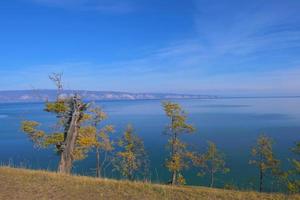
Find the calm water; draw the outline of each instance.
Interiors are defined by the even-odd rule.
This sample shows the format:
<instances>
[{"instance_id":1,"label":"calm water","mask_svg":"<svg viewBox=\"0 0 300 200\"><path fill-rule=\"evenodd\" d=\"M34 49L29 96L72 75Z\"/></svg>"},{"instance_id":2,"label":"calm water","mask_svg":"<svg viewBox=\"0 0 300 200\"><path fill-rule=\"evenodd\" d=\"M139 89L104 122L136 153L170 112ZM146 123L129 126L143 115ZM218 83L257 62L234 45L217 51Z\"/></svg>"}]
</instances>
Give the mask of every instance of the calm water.
<instances>
[{"instance_id":1,"label":"calm water","mask_svg":"<svg viewBox=\"0 0 300 200\"><path fill-rule=\"evenodd\" d=\"M204 150L208 140L215 142L220 149L226 154L226 161L231 170L227 175L221 176L216 180L218 185L223 185L225 183L231 183L236 184L242 187L249 187L250 182L254 181L258 171L252 166L247 165L250 157L250 150L254 143L258 134L263 133L273 138L276 142L274 146L274 150L283 163L287 168L287 158L291 156L288 148L292 147L295 141L300 140L300 98L267 98L265 99L227 99L205 100L177 100L189 114L189 120L197 129L196 133L188 137L184 138L187 142L191 143L195 149ZM20 130L20 122L24 119L38 120L43 123L43 128L50 129L56 118L50 114L43 112L43 104L19 104L0 104L0 161L5 164L9 163L20 166L55 170L58 159L53 150L38 150L33 148L31 143ZM167 139L162 133L168 121L163 112L160 101L156 100L147 100L143 101L124 101L98 102L110 116L107 122L115 125L117 131L115 136L119 135L129 122L135 127L137 134L144 139L146 148L148 150L151 162L152 176L152 181L157 181L164 182L168 180L168 173L163 167L164 157L166 153L165 146ZM87 159L76 163L75 167L76 173L91 175L91 169L94 168L94 158L91 154ZM188 184L207 184L206 178L196 177L193 171L185 172ZM114 176L111 171L107 171L106 176Z\"/></svg>"}]
</instances>

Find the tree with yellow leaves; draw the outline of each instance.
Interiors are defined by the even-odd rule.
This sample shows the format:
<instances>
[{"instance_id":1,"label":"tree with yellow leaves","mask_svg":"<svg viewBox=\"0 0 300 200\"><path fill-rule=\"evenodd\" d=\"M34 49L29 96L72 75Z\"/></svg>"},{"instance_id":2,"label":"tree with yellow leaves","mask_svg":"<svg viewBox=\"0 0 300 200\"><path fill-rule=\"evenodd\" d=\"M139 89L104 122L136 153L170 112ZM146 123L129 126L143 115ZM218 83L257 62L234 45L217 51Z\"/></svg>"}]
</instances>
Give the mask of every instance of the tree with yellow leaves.
<instances>
[{"instance_id":1,"label":"tree with yellow leaves","mask_svg":"<svg viewBox=\"0 0 300 200\"><path fill-rule=\"evenodd\" d=\"M96 177L101 177L101 172L104 167L108 161L108 153L113 151L113 149L114 149L112 140L110 138L110 134L114 132L114 127L111 125L105 125L104 127L100 128L99 127L102 121L106 120L107 118L107 114L100 108L102 107L94 106L93 108L89 110L90 114L90 121L92 126L97 130L94 139L94 143L93 145L95 149L96 153ZM103 159L100 159L101 154L103 154Z\"/></svg>"},{"instance_id":2,"label":"tree with yellow leaves","mask_svg":"<svg viewBox=\"0 0 300 200\"><path fill-rule=\"evenodd\" d=\"M289 192L294 193L299 193L300 191L300 158L299 160L300 152L300 142L297 142L295 147L291 149L293 150L292 151L296 156L297 154L298 158L295 158L291 159L292 169L291 168L288 172L288 178L287 185Z\"/></svg>"},{"instance_id":3,"label":"tree with yellow leaves","mask_svg":"<svg viewBox=\"0 0 300 200\"><path fill-rule=\"evenodd\" d=\"M256 144L252 149L251 153L253 158L249 162L249 164L252 164L258 167L259 171L259 192L263 191L264 182L265 178L267 172L270 172L277 176L277 174L280 162L279 160L275 159L272 146L273 146L273 142L272 139L264 135L260 135L258 139L257 140Z\"/></svg>"},{"instance_id":4,"label":"tree with yellow leaves","mask_svg":"<svg viewBox=\"0 0 300 200\"><path fill-rule=\"evenodd\" d=\"M215 178L216 174L224 173L222 174L224 174L229 172L229 168L226 167L225 158L224 154L218 149L217 148L216 144L212 142L208 142L208 146L207 151L203 154L193 154L193 163L196 167L200 169L199 173L196 175L201 176L208 174L210 178L210 187L213 187L215 182Z\"/></svg>"},{"instance_id":5,"label":"tree with yellow leaves","mask_svg":"<svg viewBox=\"0 0 300 200\"><path fill-rule=\"evenodd\" d=\"M179 139L181 135L194 132L194 127L186 122L187 118L186 114L182 109L180 105L175 103L169 102L164 102L163 107L166 114L170 121L165 132L169 137L167 146L170 151L169 156L166 161L166 165L167 169L171 172L171 180L170 182L172 185L183 184L186 182L182 174L182 170L188 167L188 163L186 159L190 153L187 150L187 145Z\"/></svg>"},{"instance_id":6,"label":"tree with yellow leaves","mask_svg":"<svg viewBox=\"0 0 300 200\"><path fill-rule=\"evenodd\" d=\"M143 177L144 179L147 174L148 170L148 157L144 147L143 141L134 133L134 128L130 125L128 125L126 130L121 138L118 143L119 149L119 150L116 154L115 162L115 166L116 170L120 172L122 176L123 176L130 180L134 180L135 179L140 175L145 176Z\"/></svg>"}]
</instances>

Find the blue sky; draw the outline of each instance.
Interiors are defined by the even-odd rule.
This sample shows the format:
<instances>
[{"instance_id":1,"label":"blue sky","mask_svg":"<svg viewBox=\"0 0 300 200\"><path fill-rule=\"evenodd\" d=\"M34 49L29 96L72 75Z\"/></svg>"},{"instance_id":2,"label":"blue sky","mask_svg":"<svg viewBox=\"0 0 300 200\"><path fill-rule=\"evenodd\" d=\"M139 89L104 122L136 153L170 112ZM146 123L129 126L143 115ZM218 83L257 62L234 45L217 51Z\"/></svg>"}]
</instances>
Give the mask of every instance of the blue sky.
<instances>
[{"instance_id":1,"label":"blue sky","mask_svg":"<svg viewBox=\"0 0 300 200\"><path fill-rule=\"evenodd\" d=\"M172 0L12 0L0 2L0 90L43 88L53 88L52 84L46 77L53 72L63 72L65 87L71 89L106 90L137 92L163 92L234 95L300 95L300 1L295 0Z\"/></svg>"}]
</instances>

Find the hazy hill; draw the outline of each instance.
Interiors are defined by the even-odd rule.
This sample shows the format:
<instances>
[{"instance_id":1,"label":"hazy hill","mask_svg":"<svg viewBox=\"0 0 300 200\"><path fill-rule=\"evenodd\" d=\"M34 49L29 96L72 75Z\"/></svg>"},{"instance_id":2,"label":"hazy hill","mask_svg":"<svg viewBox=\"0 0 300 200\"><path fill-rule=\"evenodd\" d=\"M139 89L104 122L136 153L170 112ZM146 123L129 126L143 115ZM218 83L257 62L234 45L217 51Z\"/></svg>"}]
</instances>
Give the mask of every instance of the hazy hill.
<instances>
[{"instance_id":1,"label":"hazy hill","mask_svg":"<svg viewBox=\"0 0 300 200\"><path fill-rule=\"evenodd\" d=\"M76 91L70 90L65 90L62 95L67 96L77 93L81 95L85 100L93 101L102 100L133 100L156 99L181 99L204 98L216 98L215 96L201 95L174 94L168 93L134 93L124 92L102 91L90 91L80 90ZM41 102L47 100L45 99L51 100L55 99L57 94L55 90L17 90L13 91L0 91L0 102Z\"/></svg>"},{"instance_id":2,"label":"hazy hill","mask_svg":"<svg viewBox=\"0 0 300 200\"><path fill-rule=\"evenodd\" d=\"M176 200L197 200L281 200L300 200L300 195L287 196L282 194L268 194L253 192L244 192L228 190L206 188L204 187L173 187L164 185L136 182L121 181L105 179L99 179L88 177L71 176L41 171L37 171L0 167L0 199L13 199L32 200L37 199L62 200L77 200L81 199L90 200L103 199L116 200L120 200L124 199L129 200L153 200L157 199L161 200L165 199Z\"/></svg>"}]
</instances>

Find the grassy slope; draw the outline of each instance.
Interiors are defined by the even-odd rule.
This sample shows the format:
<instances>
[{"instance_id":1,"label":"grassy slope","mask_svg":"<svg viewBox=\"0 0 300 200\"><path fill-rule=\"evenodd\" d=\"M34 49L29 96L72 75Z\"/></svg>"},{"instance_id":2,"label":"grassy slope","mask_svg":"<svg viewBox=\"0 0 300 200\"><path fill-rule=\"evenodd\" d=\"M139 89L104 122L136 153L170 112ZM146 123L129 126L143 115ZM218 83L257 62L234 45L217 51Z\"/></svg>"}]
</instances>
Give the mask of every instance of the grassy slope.
<instances>
[{"instance_id":1,"label":"grassy slope","mask_svg":"<svg viewBox=\"0 0 300 200\"><path fill-rule=\"evenodd\" d=\"M72 200L83 199L87 200L100 199L108 199L112 200L127 199L134 200L151 199L190 199L213 200L277 200L300 200L300 195L287 196L276 194L261 194L254 192L242 192L217 189L213 189L202 187L174 187L161 185L149 184L134 182L120 181L104 179L97 179L88 177L74 176L70 176L42 171L36 171L20 169L16 169L4 167L0 167L0 199L15 199L30 200L39 199Z\"/></svg>"}]
</instances>

